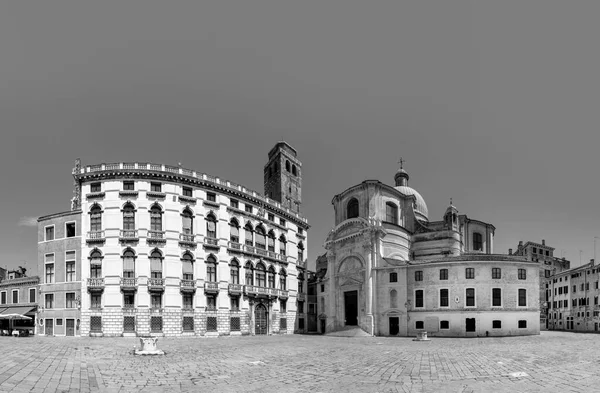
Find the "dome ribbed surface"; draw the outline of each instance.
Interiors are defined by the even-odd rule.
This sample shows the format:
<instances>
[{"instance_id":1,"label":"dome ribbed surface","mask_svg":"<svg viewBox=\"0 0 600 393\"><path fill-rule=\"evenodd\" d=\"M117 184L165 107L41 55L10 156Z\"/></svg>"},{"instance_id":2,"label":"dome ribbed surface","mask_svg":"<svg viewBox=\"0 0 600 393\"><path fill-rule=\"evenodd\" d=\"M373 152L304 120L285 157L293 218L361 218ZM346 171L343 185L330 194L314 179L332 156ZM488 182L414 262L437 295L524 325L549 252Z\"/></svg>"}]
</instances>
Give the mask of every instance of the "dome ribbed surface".
<instances>
[{"instance_id":1,"label":"dome ribbed surface","mask_svg":"<svg viewBox=\"0 0 600 393\"><path fill-rule=\"evenodd\" d=\"M415 213L417 216L417 218L426 219L424 220L428 221L428 209L426 204L422 196L414 189L408 186L396 186L395 189L406 195L414 195L416 199L416 206Z\"/></svg>"}]
</instances>

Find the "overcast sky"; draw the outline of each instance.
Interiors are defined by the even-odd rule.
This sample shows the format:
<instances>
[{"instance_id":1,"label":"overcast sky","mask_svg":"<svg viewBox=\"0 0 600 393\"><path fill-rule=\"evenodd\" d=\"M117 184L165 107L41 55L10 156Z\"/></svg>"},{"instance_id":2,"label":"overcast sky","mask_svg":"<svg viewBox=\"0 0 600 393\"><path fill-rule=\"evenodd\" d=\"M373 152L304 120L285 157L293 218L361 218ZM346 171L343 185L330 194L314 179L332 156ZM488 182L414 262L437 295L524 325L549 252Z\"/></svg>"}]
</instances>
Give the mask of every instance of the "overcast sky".
<instances>
[{"instance_id":1,"label":"overcast sky","mask_svg":"<svg viewBox=\"0 0 600 393\"><path fill-rule=\"evenodd\" d=\"M434 1L275 0L271 1L52 1L4 1L0 6L0 202L1 266L15 267L25 262L31 273L36 272L37 232L30 218L71 209L73 161L80 156L84 164L140 160L182 166L221 177L262 192L262 171L269 149L282 138L295 147L303 164L303 211L309 222L309 259L314 262L333 223L332 196L368 178L391 184L401 155L411 178L408 184L420 192L429 206L430 220L440 220L451 197L461 214L496 225L495 252L505 253L520 240L545 241L576 265L593 257L594 236L600 236L599 178L600 156L599 1L516 0Z\"/></svg>"}]
</instances>

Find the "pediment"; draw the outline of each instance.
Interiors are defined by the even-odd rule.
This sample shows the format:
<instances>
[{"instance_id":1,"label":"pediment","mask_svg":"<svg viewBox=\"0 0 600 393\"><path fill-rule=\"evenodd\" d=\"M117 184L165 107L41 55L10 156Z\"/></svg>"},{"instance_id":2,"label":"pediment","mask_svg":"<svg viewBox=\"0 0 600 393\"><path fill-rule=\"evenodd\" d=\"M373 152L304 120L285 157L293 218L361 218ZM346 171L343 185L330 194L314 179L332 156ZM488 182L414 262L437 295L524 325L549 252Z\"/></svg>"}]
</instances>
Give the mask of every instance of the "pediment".
<instances>
[{"instance_id":1,"label":"pediment","mask_svg":"<svg viewBox=\"0 0 600 393\"><path fill-rule=\"evenodd\" d=\"M341 281L340 286L354 286L358 284L362 284L363 282L362 280L352 277L343 277Z\"/></svg>"}]
</instances>

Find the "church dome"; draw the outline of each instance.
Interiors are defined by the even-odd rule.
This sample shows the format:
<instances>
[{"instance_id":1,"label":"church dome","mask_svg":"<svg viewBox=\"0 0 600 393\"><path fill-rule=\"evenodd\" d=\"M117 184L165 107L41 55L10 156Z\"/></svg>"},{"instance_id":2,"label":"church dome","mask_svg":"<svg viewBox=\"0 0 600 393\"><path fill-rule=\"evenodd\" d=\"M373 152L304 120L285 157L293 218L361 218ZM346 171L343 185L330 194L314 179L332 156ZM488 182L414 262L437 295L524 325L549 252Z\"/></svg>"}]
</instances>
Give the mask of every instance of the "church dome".
<instances>
[{"instance_id":1,"label":"church dome","mask_svg":"<svg viewBox=\"0 0 600 393\"><path fill-rule=\"evenodd\" d=\"M428 209L424 199L416 190L406 185L400 186L393 187L404 195L413 195L416 200L416 206L414 210L417 218L421 220L428 221Z\"/></svg>"}]
</instances>

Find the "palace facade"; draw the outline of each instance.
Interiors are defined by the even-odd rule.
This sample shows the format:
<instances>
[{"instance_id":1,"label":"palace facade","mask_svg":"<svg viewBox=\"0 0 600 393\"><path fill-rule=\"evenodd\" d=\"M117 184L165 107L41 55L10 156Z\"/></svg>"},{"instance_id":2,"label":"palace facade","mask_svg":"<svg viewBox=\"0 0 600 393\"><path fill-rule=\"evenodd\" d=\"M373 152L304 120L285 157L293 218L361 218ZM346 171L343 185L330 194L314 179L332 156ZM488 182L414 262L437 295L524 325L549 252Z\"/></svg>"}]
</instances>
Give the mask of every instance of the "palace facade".
<instances>
[{"instance_id":1,"label":"palace facade","mask_svg":"<svg viewBox=\"0 0 600 393\"><path fill-rule=\"evenodd\" d=\"M433 336L495 336L539 334L539 283L538 264L520 256L493 254L494 226L459 213L451 202L441 221L429 221L427 205L421 195L408 185L409 174L401 167L395 175L395 186L390 186L375 180L367 180L333 197L335 225L326 239L327 259L326 272L319 284L319 296L324 302L323 313L318 315L327 332L357 326L374 335L393 336L412 336L424 331Z\"/></svg>"},{"instance_id":2,"label":"palace facade","mask_svg":"<svg viewBox=\"0 0 600 393\"><path fill-rule=\"evenodd\" d=\"M80 280L80 295L77 305L80 316L77 334L97 336L145 335L192 336L292 333L298 329L297 310L298 272L306 268L308 223L300 213L302 168L295 149L285 142L279 142L270 151L264 169L264 195L232 182L178 166L146 163L125 163L82 165L78 160L74 169L75 188L71 214L79 216L81 233L75 278ZM48 265L48 245L40 249L40 265ZM42 294L48 293L54 286L47 278L40 286ZM47 226L49 218L42 218L40 228ZM53 263L64 264L55 254Z\"/></svg>"}]
</instances>

